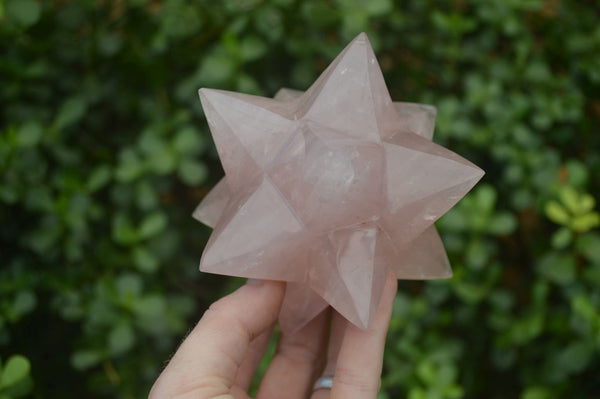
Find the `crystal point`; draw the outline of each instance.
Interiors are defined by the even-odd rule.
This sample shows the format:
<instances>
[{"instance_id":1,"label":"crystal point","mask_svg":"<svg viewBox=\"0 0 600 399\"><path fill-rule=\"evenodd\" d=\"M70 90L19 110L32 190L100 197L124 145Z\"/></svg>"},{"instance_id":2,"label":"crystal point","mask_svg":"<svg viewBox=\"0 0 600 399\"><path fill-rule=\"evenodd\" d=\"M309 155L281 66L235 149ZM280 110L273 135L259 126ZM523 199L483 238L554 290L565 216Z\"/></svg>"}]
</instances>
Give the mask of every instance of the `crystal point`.
<instances>
[{"instance_id":1,"label":"crystal point","mask_svg":"<svg viewBox=\"0 0 600 399\"><path fill-rule=\"evenodd\" d=\"M367 37L363 32L349 44L306 92L283 88L271 99L211 89L200 89L200 98L226 175L195 209L193 216L214 229L201 259L201 270L218 274L287 281L287 288L280 316L281 329L288 332L297 331L329 305L361 329L369 326L376 311L386 277L391 271L400 279L433 279L451 277L451 269L441 240L433 223L465 195L483 175L483 171L457 154L431 142L435 121L435 107L423 104L392 102L383 77Z\"/></svg>"}]
</instances>

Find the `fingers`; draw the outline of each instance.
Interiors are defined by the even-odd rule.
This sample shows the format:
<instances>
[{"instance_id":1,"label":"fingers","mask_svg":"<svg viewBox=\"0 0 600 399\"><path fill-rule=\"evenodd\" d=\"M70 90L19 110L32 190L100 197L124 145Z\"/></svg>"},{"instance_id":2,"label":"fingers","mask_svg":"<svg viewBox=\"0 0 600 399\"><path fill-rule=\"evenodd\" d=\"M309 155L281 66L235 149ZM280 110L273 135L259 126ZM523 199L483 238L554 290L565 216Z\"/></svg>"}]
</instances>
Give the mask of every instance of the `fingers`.
<instances>
[{"instance_id":1,"label":"fingers","mask_svg":"<svg viewBox=\"0 0 600 399\"><path fill-rule=\"evenodd\" d=\"M262 333L269 330L276 321L283 298L285 283L265 281L258 284L247 284L228 296L214 303L205 313L200 321L180 347L153 387L149 398L163 398L184 395L199 399L216 397L229 393L251 342Z\"/></svg>"},{"instance_id":2,"label":"fingers","mask_svg":"<svg viewBox=\"0 0 600 399\"><path fill-rule=\"evenodd\" d=\"M307 398L311 391L313 383L323 367L329 327L330 312L328 308L320 314L297 333L289 335L282 335L279 342L277 351L262 381L257 395L257 399L273 399L285 397L286 399Z\"/></svg>"},{"instance_id":3,"label":"fingers","mask_svg":"<svg viewBox=\"0 0 600 399\"><path fill-rule=\"evenodd\" d=\"M250 343L244 359L238 370L234 384L245 391L247 391L250 386L256 370L260 361L264 354L273 330L273 326L272 326L262 333Z\"/></svg>"},{"instance_id":4,"label":"fingers","mask_svg":"<svg viewBox=\"0 0 600 399\"><path fill-rule=\"evenodd\" d=\"M332 326L328 354L327 365L323 373L324 376L334 376L333 389L322 389L314 392L310 399L331 399L376 398L379 387L385 342L394 299L396 294L397 281L395 276L390 272L383 291L379 306L372 325L368 330L362 330L346 320L343 316L336 313L332 316Z\"/></svg>"},{"instance_id":5,"label":"fingers","mask_svg":"<svg viewBox=\"0 0 600 399\"><path fill-rule=\"evenodd\" d=\"M328 376L332 376L334 373L337 360L341 347L345 331L347 324L347 320L337 312L333 312L332 318L331 329L328 348L326 368L323 372L323 375Z\"/></svg>"},{"instance_id":6,"label":"fingers","mask_svg":"<svg viewBox=\"0 0 600 399\"><path fill-rule=\"evenodd\" d=\"M329 339L326 366L324 370L321 374L323 376L333 376L334 374L338 356L340 351L344 335L347 324L347 320L337 312L332 311L331 329ZM327 389L319 389L312 394L311 399L329 399L331 390Z\"/></svg>"}]
</instances>

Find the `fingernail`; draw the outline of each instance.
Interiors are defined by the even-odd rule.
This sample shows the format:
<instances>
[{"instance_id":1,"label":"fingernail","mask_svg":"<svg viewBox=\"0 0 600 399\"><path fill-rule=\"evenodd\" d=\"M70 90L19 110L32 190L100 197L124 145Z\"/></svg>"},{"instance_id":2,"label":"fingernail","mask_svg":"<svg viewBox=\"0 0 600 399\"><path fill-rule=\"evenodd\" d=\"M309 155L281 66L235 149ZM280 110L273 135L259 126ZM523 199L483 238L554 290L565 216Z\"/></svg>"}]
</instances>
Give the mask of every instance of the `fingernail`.
<instances>
[{"instance_id":1,"label":"fingernail","mask_svg":"<svg viewBox=\"0 0 600 399\"><path fill-rule=\"evenodd\" d=\"M248 279L247 281L247 285L251 285L253 286L260 285L264 283L264 280L258 279Z\"/></svg>"}]
</instances>

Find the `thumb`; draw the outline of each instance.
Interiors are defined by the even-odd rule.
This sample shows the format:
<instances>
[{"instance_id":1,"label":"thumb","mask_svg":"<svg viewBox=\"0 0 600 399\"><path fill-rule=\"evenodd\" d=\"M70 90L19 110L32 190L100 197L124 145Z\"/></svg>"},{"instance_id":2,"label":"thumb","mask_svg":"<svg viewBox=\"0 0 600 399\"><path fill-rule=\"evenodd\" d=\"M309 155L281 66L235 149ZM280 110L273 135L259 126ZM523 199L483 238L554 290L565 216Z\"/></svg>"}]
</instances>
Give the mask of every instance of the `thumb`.
<instances>
[{"instance_id":1,"label":"thumb","mask_svg":"<svg viewBox=\"0 0 600 399\"><path fill-rule=\"evenodd\" d=\"M280 282L264 281L252 281L233 293L212 304L204 314L200 321L181 345L163 372L155 383L150 393L150 399L166 398L180 395L200 399L217 397L229 393L234 383L237 372L243 360L251 341L274 324L277 319L285 290L285 284Z\"/></svg>"}]
</instances>

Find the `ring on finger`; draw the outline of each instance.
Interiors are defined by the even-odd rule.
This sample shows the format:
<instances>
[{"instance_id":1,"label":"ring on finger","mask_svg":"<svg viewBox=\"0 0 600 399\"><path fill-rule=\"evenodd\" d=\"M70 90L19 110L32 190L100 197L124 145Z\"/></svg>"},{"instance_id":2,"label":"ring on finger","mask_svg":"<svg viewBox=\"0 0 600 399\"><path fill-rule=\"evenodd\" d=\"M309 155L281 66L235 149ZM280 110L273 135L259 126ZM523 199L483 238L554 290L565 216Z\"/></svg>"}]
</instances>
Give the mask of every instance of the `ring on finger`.
<instances>
[{"instance_id":1,"label":"ring on finger","mask_svg":"<svg viewBox=\"0 0 600 399\"><path fill-rule=\"evenodd\" d=\"M331 389L333 384L333 376L331 375L324 375L317 379L313 386L313 392L322 389Z\"/></svg>"}]
</instances>

